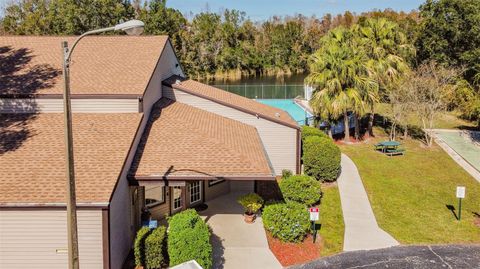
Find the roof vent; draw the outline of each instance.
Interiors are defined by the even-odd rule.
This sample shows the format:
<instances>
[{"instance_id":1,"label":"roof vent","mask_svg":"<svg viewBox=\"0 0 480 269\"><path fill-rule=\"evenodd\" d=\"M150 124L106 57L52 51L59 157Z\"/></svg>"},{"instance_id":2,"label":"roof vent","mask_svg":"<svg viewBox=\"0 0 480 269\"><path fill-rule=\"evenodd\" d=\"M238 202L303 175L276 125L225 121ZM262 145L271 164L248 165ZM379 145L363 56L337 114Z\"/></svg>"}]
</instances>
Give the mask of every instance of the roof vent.
<instances>
[{"instance_id":1,"label":"roof vent","mask_svg":"<svg viewBox=\"0 0 480 269\"><path fill-rule=\"evenodd\" d=\"M278 119L280 117L280 113L276 112L275 115Z\"/></svg>"}]
</instances>

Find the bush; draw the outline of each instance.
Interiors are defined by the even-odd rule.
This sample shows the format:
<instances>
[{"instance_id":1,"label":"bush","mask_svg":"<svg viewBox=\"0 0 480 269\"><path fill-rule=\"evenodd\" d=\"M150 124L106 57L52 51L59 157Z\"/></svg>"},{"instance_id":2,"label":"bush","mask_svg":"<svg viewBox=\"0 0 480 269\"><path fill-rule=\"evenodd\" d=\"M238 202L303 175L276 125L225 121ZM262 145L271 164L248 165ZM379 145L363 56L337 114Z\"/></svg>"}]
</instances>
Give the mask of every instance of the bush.
<instances>
[{"instance_id":1,"label":"bush","mask_svg":"<svg viewBox=\"0 0 480 269\"><path fill-rule=\"evenodd\" d=\"M288 202L297 202L305 205L310 206L320 201L321 195L321 187L319 182L315 179L309 176L301 175L297 175L281 180L279 185L284 199Z\"/></svg>"},{"instance_id":2,"label":"bush","mask_svg":"<svg viewBox=\"0 0 480 269\"><path fill-rule=\"evenodd\" d=\"M302 242L310 229L309 214L306 207L300 203L292 202L288 202L286 203L281 203L269 205L264 208L262 216L265 229L271 233L273 237L277 238L284 242Z\"/></svg>"},{"instance_id":3,"label":"bush","mask_svg":"<svg viewBox=\"0 0 480 269\"><path fill-rule=\"evenodd\" d=\"M282 179L288 178L289 177L293 175L293 172L292 171L287 169L283 169L282 172Z\"/></svg>"},{"instance_id":4,"label":"bush","mask_svg":"<svg viewBox=\"0 0 480 269\"><path fill-rule=\"evenodd\" d=\"M192 209L188 209L175 215L168 220L169 224L168 237L168 251L170 262L170 266L174 266L191 260L194 260L201 265L204 269L208 269L212 267L212 246L210 243L210 234L208 226L200 217L196 211Z\"/></svg>"},{"instance_id":5,"label":"bush","mask_svg":"<svg viewBox=\"0 0 480 269\"><path fill-rule=\"evenodd\" d=\"M335 145L331 139L316 137L308 137L305 141L303 151L303 156L302 158L304 166L304 170L307 175L314 177L314 178L323 182L331 182L336 180L340 170L341 152L337 145Z\"/></svg>"},{"instance_id":6,"label":"bush","mask_svg":"<svg viewBox=\"0 0 480 269\"><path fill-rule=\"evenodd\" d=\"M251 214L253 214L257 212L263 205L264 200L258 194L254 193L250 193L245 195L240 196L237 200L239 204L241 204L244 208L246 213Z\"/></svg>"},{"instance_id":7,"label":"bush","mask_svg":"<svg viewBox=\"0 0 480 269\"><path fill-rule=\"evenodd\" d=\"M150 231L151 230L147 227L143 227L137 231L136 237L134 243L134 249L135 265L138 266L144 266L145 264L145 240L147 237Z\"/></svg>"},{"instance_id":8,"label":"bush","mask_svg":"<svg viewBox=\"0 0 480 269\"><path fill-rule=\"evenodd\" d=\"M330 139L330 138L326 133L319 129L314 127L306 126L302 126L302 133L301 138L302 136L302 141L304 141L309 137L313 137L311 136L326 138Z\"/></svg>"},{"instance_id":9,"label":"bush","mask_svg":"<svg viewBox=\"0 0 480 269\"><path fill-rule=\"evenodd\" d=\"M166 229L164 226L160 226L152 231L145 240L145 267L148 269L156 269L161 267L164 261L163 250L165 241Z\"/></svg>"}]
</instances>

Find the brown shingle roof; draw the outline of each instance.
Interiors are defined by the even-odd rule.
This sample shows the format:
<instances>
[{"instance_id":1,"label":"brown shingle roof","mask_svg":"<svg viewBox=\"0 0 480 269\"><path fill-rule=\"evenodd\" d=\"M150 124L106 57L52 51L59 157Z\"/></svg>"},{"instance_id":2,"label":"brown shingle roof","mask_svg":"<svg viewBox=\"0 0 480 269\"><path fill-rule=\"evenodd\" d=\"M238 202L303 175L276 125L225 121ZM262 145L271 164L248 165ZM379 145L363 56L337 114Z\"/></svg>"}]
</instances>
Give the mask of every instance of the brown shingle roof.
<instances>
[{"instance_id":1,"label":"brown shingle roof","mask_svg":"<svg viewBox=\"0 0 480 269\"><path fill-rule=\"evenodd\" d=\"M139 95L143 94L168 39L166 36L90 36L84 38L75 49L72 56L71 71L71 94L132 94ZM0 40L0 95L45 94L61 94L63 89L62 82L62 56L61 41L68 40L70 47L76 37L30 36L2 36Z\"/></svg>"},{"instance_id":2,"label":"brown shingle roof","mask_svg":"<svg viewBox=\"0 0 480 269\"><path fill-rule=\"evenodd\" d=\"M263 118L289 126L293 128L299 128L297 122L286 112L280 109L263 104L251 99L240 96L202 83L190 79L186 80L178 76L173 76L162 82L166 85L171 87L200 97L205 98L224 105L232 107ZM181 83L175 83L178 79Z\"/></svg>"},{"instance_id":3,"label":"brown shingle roof","mask_svg":"<svg viewBox=\"0 0 480 269\"><path fill-rule=\"evenodd\" d=\"M26 204L65 203L66 182L64 141L63 114L59 113L49 114L0 114L0 205L17 204ZM113 190L121 171L137 129L141 120L142 114L133 113L117 114L85 114L75 113L73 117L74 149L76 175L77 197L78 203L108 203Z\"/></svg>"},{"instance_id":4,"label":"brown shingle roof","mask_svg":"<svg viewBox=\"0 0 480 269\"><path fill-rule=\"evenodd\" d=\"M224 178L239 179L244 178L273 179L272 172L261 141L256 129L249 125L180 103L163 98L155 105L145 133L138 148L136 158L132 167L131 175L137 179L154 178L180 179L199 178Z\"/></svg>"}]
</instances>

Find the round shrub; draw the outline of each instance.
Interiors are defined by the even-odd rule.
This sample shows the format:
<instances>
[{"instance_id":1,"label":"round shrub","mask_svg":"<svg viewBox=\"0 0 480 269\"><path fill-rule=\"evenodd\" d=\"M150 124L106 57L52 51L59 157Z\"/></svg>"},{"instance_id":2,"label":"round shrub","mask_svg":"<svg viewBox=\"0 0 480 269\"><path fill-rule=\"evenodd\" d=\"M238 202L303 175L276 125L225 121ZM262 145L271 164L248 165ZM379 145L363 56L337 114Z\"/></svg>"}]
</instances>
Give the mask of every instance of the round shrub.
<instances>
[{"instance_id":1,"label":"round shrub","mask_svg":"<svg viewBox=\"0 0 480 269\"><path fill-rule=\"evenodd\" d=\"M330 138L326 133L319 129L314 127L306 126L302 126L302 133L301 138L302 136L302 141L305 141L306 138L314 136L319 137L327 138L331 139Z\"/></svg>"},{"instance_id":2,"label":"round shrub","mask_svg":"<svg viewBox=\"0 0 480 269\"><path fill-rule=\"evenodd\" d=\"M262 216L265 229L271 233L273 237L277 238L284 242L302 242L310 229L309 214L306 207L300 203L292 202L288 202L286 203L280 203L269 205L264 208Z\"/></svg>"},{"instance_id":3,"label":"round shrub","mask_svg":"<svg viewBox=\"0 0 480 269\"><path fill-rule=\"evenodd\" d=\"M309 176L301 175L295 175L282 180L279 185L284 199L288 202L297 202L309 206L318 203L321 197L321 187L319 182L315 179Z\"/></svg>"},{"instance_id":4,"label":"round shrub","mask_svg":"<svg viewBox=\"0 0 480 269\"><path fill-rule=\"evenodd\" d=\"M210 242L210 232L208 227L204 220L200 217L196 211L192 209L188 209L173 216L168 220L169 226L168 233L167 248L171 267L194 259L202 268L209 269L212 267L212 246Z\"/></svg>"},{"instance_id":5,"label":"round shrub","mask_svg":"<svg viewBox=\"0 0 480 269\"><path fill-rule=\"evenodd\" d=\"M314 178L323 182L331 182L336 180L340 170L341 152L337 145L330 139L329 139L314 136L306 138L303 148L303 156L302 158L304 166L304 170L307 175L314 177Z\"/></svg>"}]
</instances>

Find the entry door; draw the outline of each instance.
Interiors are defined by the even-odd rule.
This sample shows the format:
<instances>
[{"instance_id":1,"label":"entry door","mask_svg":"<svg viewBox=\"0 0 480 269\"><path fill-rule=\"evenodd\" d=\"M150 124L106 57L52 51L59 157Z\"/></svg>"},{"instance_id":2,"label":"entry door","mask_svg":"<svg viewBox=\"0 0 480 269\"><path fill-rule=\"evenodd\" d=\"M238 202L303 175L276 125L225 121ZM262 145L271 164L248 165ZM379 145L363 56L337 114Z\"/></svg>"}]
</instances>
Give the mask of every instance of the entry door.
<instances>
[{"instance_id":1,"label":"entry door","mask_svg":"<svg viewBox=\"0 0 480 269\"><path fill-rule=\"evenodd\" d=\"M174 213L179 211L183 208L183 204L184 202L182 198L182 187L172 187L172 203L171 205L173 214Z\"/></svg>"},{"instance_id":2,"label":"entry door","mask_svg":"<svg viewBox=\"0 0 480 269\"><path fill-rule=\"evenodd\" d=\"M188 184L189 192L189 204L191 205L196 203L201 202L202 198L202 185L200 181L195 181L197 182L192 182Z\"/></svg>"}]
</instances>

